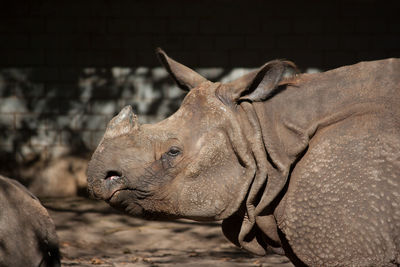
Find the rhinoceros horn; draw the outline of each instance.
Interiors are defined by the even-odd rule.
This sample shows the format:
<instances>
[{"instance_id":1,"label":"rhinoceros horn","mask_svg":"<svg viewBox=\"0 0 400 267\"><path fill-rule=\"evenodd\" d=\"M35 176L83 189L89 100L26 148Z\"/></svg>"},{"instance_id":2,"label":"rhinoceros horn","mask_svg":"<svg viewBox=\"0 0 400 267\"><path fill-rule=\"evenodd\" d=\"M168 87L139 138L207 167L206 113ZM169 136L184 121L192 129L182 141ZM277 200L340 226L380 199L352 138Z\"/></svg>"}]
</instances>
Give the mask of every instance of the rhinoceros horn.
<instances>
[{"instance_id":1,"label":"rhinoceros horn","mask_svg":"<svg viewBox=\"0 0 400 267\"><path fill-rule=\"evenodd\" d=\"M132 107L128 105L129 106L126 106L120 111L118 115L113 118L109 123L107 127L106 131L104 135L104 138L112 138L123 135L129 133L133 130L135 130L139 128L139 123L137 117L132 111Z\"/></svg>"}]
</instances>

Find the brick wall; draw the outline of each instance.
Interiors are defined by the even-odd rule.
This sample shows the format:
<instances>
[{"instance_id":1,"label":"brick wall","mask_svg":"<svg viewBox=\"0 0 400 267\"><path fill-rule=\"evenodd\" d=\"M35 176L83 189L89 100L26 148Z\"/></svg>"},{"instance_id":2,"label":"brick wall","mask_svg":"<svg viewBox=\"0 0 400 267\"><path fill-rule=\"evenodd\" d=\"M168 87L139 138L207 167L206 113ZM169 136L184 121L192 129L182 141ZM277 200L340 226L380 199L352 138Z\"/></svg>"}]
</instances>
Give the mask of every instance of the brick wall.
<instances>
[{"instance_id":1,"label":"brick wall","mask_svg":"<svg viewBox=\"0 0 400 267\"><path fill-rule=\"evenodd\" d=\"M209 77L215 79L234 76L238 67L254 68L274 58L285 58L295 61L301 69L314 68L323 70L360 61L391 57L400 57L400 27L399 10L396 1L349 0L335 1L236 1L230 0L206 1L104 0L66 1L34 0L28 1L2 1L0 12L0 146L4 165L12 169L14 164L79 151L91 151L96 145L104 130L107 121L126 104L132 104L143 121L148 122L159 120L171 113L179 106L182 95L172 84L154 56L154 48L161 46L174 58L194 68L198 68Z\"/></svg>"}]
</instances>

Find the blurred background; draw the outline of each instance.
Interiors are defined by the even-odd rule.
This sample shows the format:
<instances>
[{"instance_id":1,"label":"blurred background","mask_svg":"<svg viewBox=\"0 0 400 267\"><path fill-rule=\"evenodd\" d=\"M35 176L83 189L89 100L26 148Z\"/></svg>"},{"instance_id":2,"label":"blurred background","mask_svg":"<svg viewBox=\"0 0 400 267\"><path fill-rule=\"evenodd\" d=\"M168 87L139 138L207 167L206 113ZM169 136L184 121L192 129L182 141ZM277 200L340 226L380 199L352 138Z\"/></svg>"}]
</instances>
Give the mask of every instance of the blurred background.
<instances>
[{"instance_id":1,"label":"blurred background","mask_svg":"<svg viewBox=\"0 0 400 267\"><path fill-rule=\"evenodd\" d=\"M86 194L86 164L102 136L108 121L124 106L130 104L143 123L157 122L173 113L179 106L184 95L172 82L159 64L154 52L156 47L161 47L174 59L197 70L211 80L231 80L273 59L284 58L294 61L303 72L316 72L362 61L400 56L400 10L398 1L370 0L300 1L259 1L210 0L206 1L116 0L55 1L45 0L8 0L0 3L0 173L18 179L37 195L61 197Z\"/></svg>"}]
</instances>

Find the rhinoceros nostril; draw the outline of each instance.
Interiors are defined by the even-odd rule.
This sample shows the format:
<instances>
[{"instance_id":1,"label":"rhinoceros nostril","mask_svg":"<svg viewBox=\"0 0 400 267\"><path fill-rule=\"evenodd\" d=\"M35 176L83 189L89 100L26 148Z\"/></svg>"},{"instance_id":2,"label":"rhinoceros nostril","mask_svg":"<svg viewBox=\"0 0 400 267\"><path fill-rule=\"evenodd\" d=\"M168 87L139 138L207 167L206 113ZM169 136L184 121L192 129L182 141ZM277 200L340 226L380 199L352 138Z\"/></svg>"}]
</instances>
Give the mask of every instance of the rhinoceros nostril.
<instances>
[{"instance_id":1,"label":"rhinoceros nostril","mask_svg":"<svg viewBox=\"0 0 400 267\"><path fill-rule=\"evenodd\" d=\"M108 180L113 180L121 178L122 174L120 172L116 171L108 171L106 174L105 178L103 179Z\"/></svg>"}]
</instances>

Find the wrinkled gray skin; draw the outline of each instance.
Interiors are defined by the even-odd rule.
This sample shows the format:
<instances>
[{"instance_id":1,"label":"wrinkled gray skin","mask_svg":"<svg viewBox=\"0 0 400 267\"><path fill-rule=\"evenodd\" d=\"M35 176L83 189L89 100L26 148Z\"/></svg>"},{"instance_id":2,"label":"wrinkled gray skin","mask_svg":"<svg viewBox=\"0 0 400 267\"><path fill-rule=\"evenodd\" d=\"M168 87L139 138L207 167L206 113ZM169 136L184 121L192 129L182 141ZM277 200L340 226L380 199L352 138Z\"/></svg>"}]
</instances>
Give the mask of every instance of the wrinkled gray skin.
<instances>
[{"instance_id":1,"label":"wrinkled gray skin","mask_svg":"<svg viewBox=\"0 0 400 267\"><path fill-rule=\"evenodd\" d=\"M157 50L160 59L179 86L188 92L179 110L169 118L154 125L139 125L130 107L126 107L109 124L103 139L93 155L88 168L88 183L92 195L133 215L148 217L180 217L201 220L223 220L223 233L235 244L257 255L264 255L270 249L276 252L284 252L296 265L323 266L395 266L400 264L400 59L392 59L360 63L317 74L303 74L283 79L284 70L294 68L293 62L271 61L259 69L227 84L210 82L193 71L168 57L162 50Z\"/></svg>"},{"instance_id":2,"label":"wrinkled gray skin","mask_svg":"<svg viewBox=\"0 0 400 267\"><path fill-rule=\"evenodd\" d=\"M15 180L0 176L0 267L41 267L60 266L58 243L58 239L55 231L55 227L45 208L41 205L38 199L34 196L23 186Z\"/></svg>"}]
</instances>

